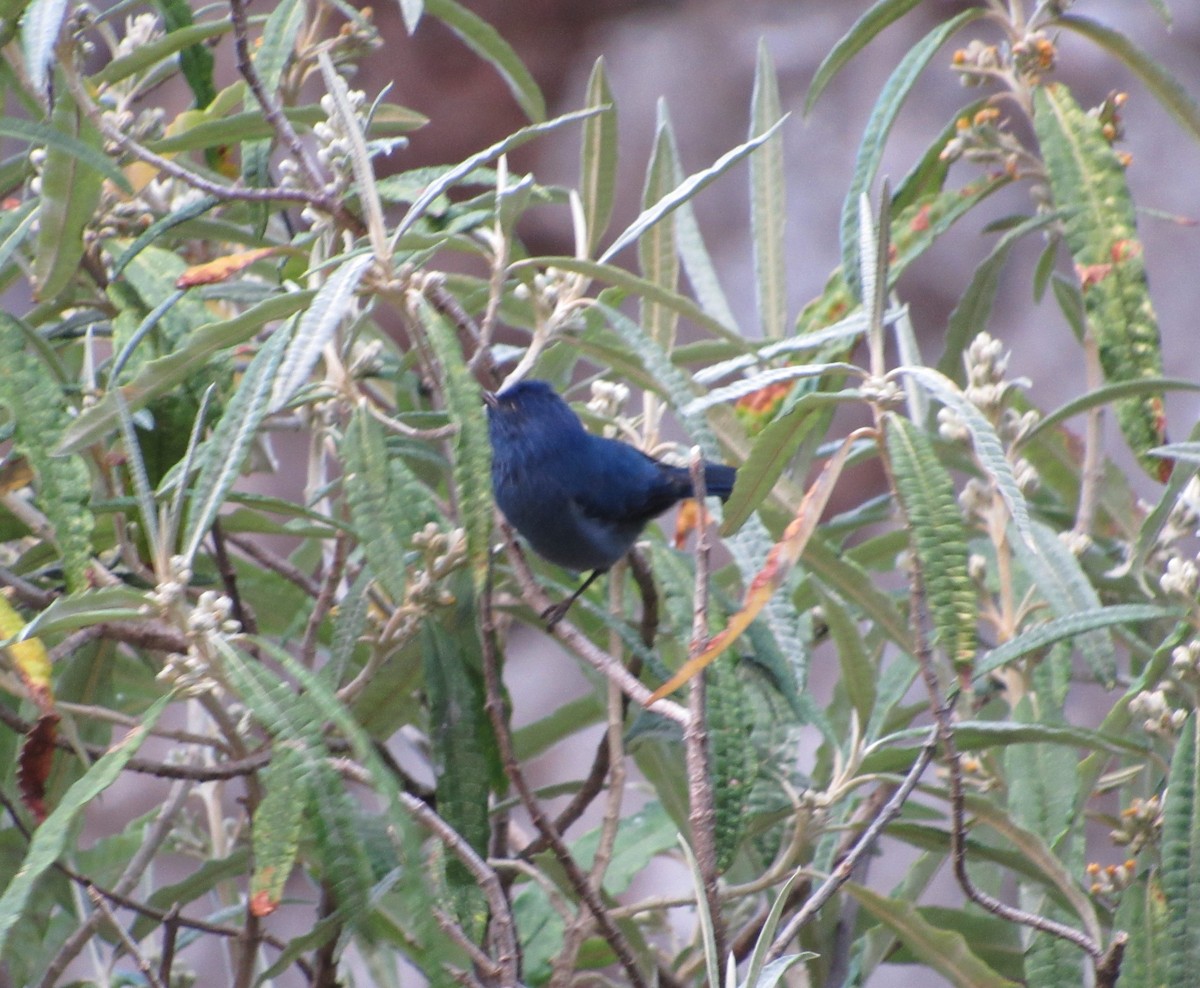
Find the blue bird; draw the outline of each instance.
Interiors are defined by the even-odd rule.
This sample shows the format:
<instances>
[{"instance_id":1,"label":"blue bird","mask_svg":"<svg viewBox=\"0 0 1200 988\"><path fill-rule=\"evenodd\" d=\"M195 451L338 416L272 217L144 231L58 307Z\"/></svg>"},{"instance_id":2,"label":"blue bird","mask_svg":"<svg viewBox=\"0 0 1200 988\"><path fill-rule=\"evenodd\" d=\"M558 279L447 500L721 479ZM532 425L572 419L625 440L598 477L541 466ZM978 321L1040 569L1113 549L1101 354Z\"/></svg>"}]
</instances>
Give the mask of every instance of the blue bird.
<instances>
[{"instance_id":1,"label":"blue bird","mask_svg":"<svg viewBox=\"0 0 1200 988\"><path fill-rule=\"evenodd\" d=\"M664 464L626 443L590 434L564 400L543 380L524 380L496 394L485 393L492 450L492 478L495 501L507 519L541 557L570 570L593 572L570 598L545 612L552 628L586 587L628 552L648 522L694 493L688 468ZM705 461L706 493L728 499L736 476L735 468Z\"/></svg>"}]
</instances>

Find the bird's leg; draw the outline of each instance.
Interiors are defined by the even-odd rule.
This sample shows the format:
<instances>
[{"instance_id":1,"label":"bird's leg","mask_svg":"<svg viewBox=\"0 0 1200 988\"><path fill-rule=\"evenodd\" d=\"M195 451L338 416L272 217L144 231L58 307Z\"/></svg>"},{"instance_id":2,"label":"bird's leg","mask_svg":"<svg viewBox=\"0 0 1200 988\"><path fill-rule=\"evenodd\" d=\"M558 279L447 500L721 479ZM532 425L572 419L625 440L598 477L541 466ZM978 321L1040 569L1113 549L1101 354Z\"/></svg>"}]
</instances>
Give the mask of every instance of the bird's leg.
<instances>
[{"instance_id":1,"label":"bird's leg","mask_svg":"<svg viewBox=\"0 0 1200 988\"><path fill-rule=\"evenodd\" d=\"M592 571L580 586L574 591L570 597L551 606L542 612L541 617L547 621L547 630L552 630L557 623L564 617L571 606L601 574L607 571L598 569Z\"/></svg>"}]
</instances>

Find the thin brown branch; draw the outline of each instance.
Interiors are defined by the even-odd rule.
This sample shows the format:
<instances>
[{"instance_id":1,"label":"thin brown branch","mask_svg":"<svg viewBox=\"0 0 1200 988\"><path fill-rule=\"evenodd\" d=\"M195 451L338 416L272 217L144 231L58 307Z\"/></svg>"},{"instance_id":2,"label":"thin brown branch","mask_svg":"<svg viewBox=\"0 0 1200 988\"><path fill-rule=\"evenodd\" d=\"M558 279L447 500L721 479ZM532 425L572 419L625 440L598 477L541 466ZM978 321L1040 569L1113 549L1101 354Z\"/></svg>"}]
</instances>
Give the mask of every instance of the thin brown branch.
<instances>
[{"instance_id":1,"label":"thin brown branch","mask_svg":"<svg viewBox=\"0 0 1200 988\"><path fill-rule=\"evenodd\" d=\"M113 914L103 896L93 887L88 887L87 893L97 911L96 915L106 919L125 950L134 960L136 965L151 988L164 988L152 966Z\"/></svg>"},{"instance_id":2,"label":"thin brown branch","mask_svg":"<svg viewBox=\"0 0 1200 988\"><path fill-rule=\"evenodd\" d=\"M344 532L339 532L334 541L334 551L307 621L300 652L300 661L306 668L312 668L315 658L318 633L323 622L333 606L337 587L343 575L349 551L349 540Z\"/></svg>"},{"instance_id":3,"label":"thin brown branch","mask_svg":"<svg viewBox=\"0 0 1200 988\"><path fill-rule=\"evenodd\" d=\"M782 956L788 944L842 886L850 879L860 859L871 850L882 831L901 811L933 756L937 742L937 731L935 727L908 773L885 805L822 884L778 934L768 953L768 961Z\"/></svg>"},{"instance_id":4,"label":"thin brown branch","mask_svg":"<svg viewBox=\"0 0 1200 988\"><path fill-rule=\"evenodd\" d=\"M961 761L957 748L952 720L953 701L943 702L931 650L924 630L925 618L924 592L918 575L910 591L910 621L912 625L915 650L921 675L926 687L949 775L951 811L951 856L954 875L967 898L986 910L1008 921L1031 927L1073 943L1088 954L1096 964L1102 959L1103 949L1087 934L1050 918L1008 905L976 886L967 872L965 806Z\"/></svg>"},{"instance_id":5,"label":"thin brown branch","mask_svg":"<svg viewBox=\"0 0 1200 988\"><path fill-rule=\"evenodd\" d=\"M682 725L687 725L689 715L683 707L671 700L662 699L647 707L652 692L619 662L594 645L575 625L565 618L555 624L551 633L569 649L602 674L616 683L625 695L635 702ZM510 526L502 522L499 527L505 538L508 557L525 601L539 614L549 609L554 603L537 582L517 542Z\"/></svg>"},{"instance_id":6,"label":"thin brown branch","mask_svg":"<svg viewBox=\"0 0 1200 988\"><path fill-rule=\"evenodd\" d=\"M236 571L226 549L226 541L219 519L213 521L210 535L214 550L214 559L226 594L231 602L232 615L246 634L253 635L258 634L258 626L252 611L245 606L238 587Z\"/></svg>"},{"instance_id":7,"label":"thin brown branch","mask_svg":"<svg viewBox=\"0 0 1200 988\"><path fill-rule=\"evenodd\" d=\"M318 164L308 151L282 110L280 103L275 98L275 94L267 92L258 73L250 54L246 11L243 0L230 0L231 21L234 35L234 43L238 71L246 81L260 108L265 119L294 159L301 164L309 185L314 190L320 190L325 184L325 178Z\"/></svg>"},{"instance_id":8,"label":"thin brown branch","mask_svg":"<svg viewBox=\"0 0 1200 988\"><path fill-rule=\"evenodd\" d=\"M692 849L702 881L702 892L708 904L718 960L726 956L726 930L719 897L716 837L716 814L707 726L707 671L703 670L689 682L688 705L689 718L683 733L689 800L689 825ZM694 449L690 466L693 491L698 510L693 605L693 627L689 658L693 658L704 651L709 642L708 621L710 539L705 501L706 492L703 460L698 449Z\"/></svg>"},{"instance_id":9,"label":"thin brown branch","mask_svg":"<svg viewBox=\"0 0 1200 988\"><path fill-rule=\"evenodd\" d=\"M491 722L506 776L512 784L535 826L544 837L572 888L593 915L600 933L613 951L634 988L646 988L647 982L638 967L632 951L624 935L614 923L599 895L573 857L565 842L537 800L518 762L510 728L507 720L496 645L496 632L490 592L486 590L480 597L481 636L486 697L485 706Z\"/></svg>"},{"instance_id":10,"label":"thin brown branch","mask_svg":"<svg viewBox=\"0 0 1200 988\"><path fill-rule=\"evenodd\" d=\"M515 933L515 923L501 882L495 871L478 855L467 841L423 801L402 790L398 795L404 808L420 823L437 837L447 849L460 860L472 875L487 899L491 915L492 940L498 945L498 955L495 959L501 988L518 988L519 950Z\"/></svg>"},{"instance_id":11,"label":"thin brown branch","mask_svg":"<svg viewBox=\"0 0 1200 988\"><path fill-rule=\"evenodd\" d=\"M227 533L225 537L227 542L234 546L250 559L271 570L294 584L310 596L317 597L321 591L317 581L285 559L267 550L255 539L234 533Z\"/></svg>"}]
</instances>

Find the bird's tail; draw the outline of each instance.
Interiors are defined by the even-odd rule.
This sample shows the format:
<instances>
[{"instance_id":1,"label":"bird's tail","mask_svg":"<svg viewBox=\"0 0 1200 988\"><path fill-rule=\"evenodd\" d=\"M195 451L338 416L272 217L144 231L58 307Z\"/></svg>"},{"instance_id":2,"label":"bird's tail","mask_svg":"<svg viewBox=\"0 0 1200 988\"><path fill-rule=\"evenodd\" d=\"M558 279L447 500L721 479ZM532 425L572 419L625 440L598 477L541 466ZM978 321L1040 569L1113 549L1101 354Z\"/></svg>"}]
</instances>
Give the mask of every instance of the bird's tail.
<instances>
[{"instance_id":1,"label":"bird's tail","mask_svg":"<svg viewBox=\"0 0 1200 988\"><path fill-rule=\"evenodd\" d=\"M706 491L709 496L717 496L723 500L727 500L732 491L736 476L736 468L729 466L705 461L705 483Z\"/></svg>"}]
</instances>

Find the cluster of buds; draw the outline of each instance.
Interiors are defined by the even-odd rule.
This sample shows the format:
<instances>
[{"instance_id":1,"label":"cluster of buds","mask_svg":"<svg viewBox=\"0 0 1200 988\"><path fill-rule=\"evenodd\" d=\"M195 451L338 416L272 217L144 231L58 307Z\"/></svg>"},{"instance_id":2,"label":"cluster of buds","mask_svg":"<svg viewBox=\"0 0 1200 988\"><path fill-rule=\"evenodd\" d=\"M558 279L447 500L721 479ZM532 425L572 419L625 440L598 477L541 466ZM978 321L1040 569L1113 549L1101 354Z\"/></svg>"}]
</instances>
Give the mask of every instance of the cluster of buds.
<instances>
[{"instance_id":1,"label":"cluster of buds","mask_svg":"<svg viewBox=\"0 0 1200 988\"><path fill-rule=\"evenodd\" d=\"M1136 862L1131 858L1118 865L1103 866L1095 862L1089 863L1085 869L1090 881L1090 890L1093 895L1112 896L1118 894L1132 884L1136 877Z\"/></svg>"},{"instance_id":2,"label":"cluster of buds","mask_svg":"<svg viewBox=\"0 0 1200 988\"><path fill-rule=\"evenodd\" d=\"M463 528L457 528L448 533L443 532L432 521L412 537L412 544L422 555L422 568L416 571L405 589L405 600L401 610L427 613L436 607L447 607L456 603L456 598L441 582L466 559L466 537Z\"/></svg>"},{"instance_id":3,"label":"cluster of buds","mask_svg":"<svg viewBox=\"0 0 1200 988\"><path fill-rule=\"evenodd\" d=\"M159 616L170 618L170 613L178 602L182 600L191 581L193 573L185 557L181 555L174 555L168 560L168 573L161 577L157 585L147 596L150 603L143 608L148 611L155 610Z\"/></svg>"},{"instance_id":4,"label":"cluster of buds","mask_svg":"<svg viewBox=\"0 0 1200 988\"><path fill-rule=\"evenodd\" d=\"M622 383L597 380L591 383L591 395L586 407L597 416L607 419L615 419L622 413L631 393L629 387ZM605 427L607 432L612 427Z\"/></svg>"},{"instance_id":5,"label":"cluster of buds","mask_svg":"<svg viewBox=\"0 0 1200 988\"><path fill-rule=\"evenodd\" d=\"M1186 644L1175 647L1172 652L1171 676L1181 684L1193 690L1200 686L1200 638L1193 638Z\"/></svg>"},{"instance_id":6,"label":"cluster of buds","mask_svg":"<svg viewBox=\"0 0 1200 988\"><path fill-rule=\"evenodd\" d=\"M224 690L212 659L211 638L218 636L237 634L241 629L240 624L231 618L232 602L228 596L214 591L204 591L187 617L187 630L191 643L186 654L175 653L170 656L156 678L171 685L186 695L223 694Z\"/></svg>"},{"instance_id":7,"label":"cluster of buds","mask_svg":"<svg viewBox=\"0 0 1200 988\"><path fill-rule=\"evenodd\" d=\"M955 135L948 140L939 155L941 160L952 162L961 159L989 168L997 169L1012 178L1019 178L1019 167L1022 156L1026 154L1019 140L1005 129L1005 124L997 108L989 106L980 109L972 116L962 116L956 122Z\"/></svg>"},{"instance_id":8,"label":"cluster of buds","mask_svg":"<svg viewBox=\"0 0 1200 988\"><path fill-rule=\"evenodd\" d=\"M1110 145L1124 137L1124 129L1120 111L1128 99L1128 94L1120 91L1111 91L1100 105L1089 110L1089 115L1097 119L1101 126L1101 132Z\"/></svg>"},{"instance_id":9,"label":"cluster of buds","mask_svg":"<svg viewBox=\"0 0 1200 988\"><path fill-rule=\"evenodd\" d=\"M1200 572L1194 559L1187 559L1174 554L1168 561L1159 582L1163 592L1169 596L1176 597L1188 603L1195 603L1198 579L1200 579Z\"/></svg>"},{"instance_id":10,"label":"cluster of buds","mask_svg":"<svg viewBox=\"0 0 1200 988\"><path fill-rule=\"evenodd\" d=\"M1164 797L1154 796L1145 799L1135 798L1130 805L1121 811L1120 822L1109 834L1116 845L1128 847L1132 854L1137 854L1144 846L1157 843L1163 827Z\"/></svg>"},{"instance_id":11,"label":"cluster of buds","mask_svg":"<svg viewBox=\"0 0 1200 988\"><path fill-rule=\"evenodd\" d=\"M960 80L964 86L979 86L1003 70L1003 61L999 48L995 45L990 45L973 38L965 48L957 49L952 56L952 66L960 75Z\"/></svg>"},{"instance_id":12,"label":"cluster of buds","mask_svg":"<svg viewBox=\"0 0 1200 988\"><path fill-rule=\"evenodd\" d=\"M1034 31L1015 43L1012 48L1012 58L1014 66L1022 75L1037 77L1049 72L1054 68L1056 57L1056 50L1052 41L1042 31Z\"/></svg>"},{"instance_id":13,"label":"cluster of buds","mask_svg":"<svg viewBox=\"0 0 1200 988\"><path fill-rule=\"evenodd\" d=\"M1012 407L1012 400L1018 388L1027 384L1024 380L1005 380L1009 356L1000 342L985 332L977 335L963 355L968 380L964 396L980 410L993 426L1006 448L1010 449L1022 440L1038 422L1038 412L1031 410L1022 412ZM949 442L969 443L971 436L968 425L955 410L944 406L938 413L939 434ZM1021 457L1014 457L1011 465L1017 482L1026 495L1036 489L1039 479L1033 465ZM991 498L985 485L968 483L964 490L962 504L968 512L973 513Z\"/></svg>"},{"instance_id":14,"label":"cluster of buds","mask_svg":"<svg viewBox=\"0 0 1200 988\"><path fill-rule=\"evenodd\" d=\"M1157 539L1157 548L1167 549L1180 539L1200 534L1200 477L1192 476L1184 487L1168 515Z\"/></svg>"},{"instance_id":15,"label":"cluster of buds","mask_svg":"<svg viewBox=\"0 0 1200 988\"><path fill-rule=\"evenodd\" d=\"M1168 697L1169 681L1165 681L1152 690L1142 690L1130 702L1130 713L1136 718L1142 718L1142 727L1148 734L1170 740L1176 737L1189 716L1190 711L1173 705Z\"/></svg>"}]
</instances>

